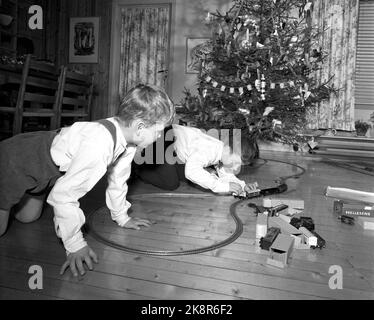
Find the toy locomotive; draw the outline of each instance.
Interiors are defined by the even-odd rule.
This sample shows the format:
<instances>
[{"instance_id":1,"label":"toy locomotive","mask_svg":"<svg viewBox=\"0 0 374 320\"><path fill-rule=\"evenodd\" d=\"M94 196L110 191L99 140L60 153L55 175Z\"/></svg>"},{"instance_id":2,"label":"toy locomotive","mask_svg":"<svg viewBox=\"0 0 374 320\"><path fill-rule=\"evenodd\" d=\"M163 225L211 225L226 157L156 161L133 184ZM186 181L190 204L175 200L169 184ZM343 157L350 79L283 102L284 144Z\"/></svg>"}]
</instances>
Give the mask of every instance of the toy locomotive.
<instances>
[{"instance_id":1,"label":"toy locomotive","mask_svg":"<svg viewBox=\"0 0 374 320\"><path fill-rule=\"evenodd\" d=\"M234 195L234 197L242 200L245 199L250 199L255 197L264 196L280 193L287 191L287 184L283 183L279 185L278 186L264 189L257 189L252 192L243 192L242 194L238 195Z\"/></svg>"}]
</instances>

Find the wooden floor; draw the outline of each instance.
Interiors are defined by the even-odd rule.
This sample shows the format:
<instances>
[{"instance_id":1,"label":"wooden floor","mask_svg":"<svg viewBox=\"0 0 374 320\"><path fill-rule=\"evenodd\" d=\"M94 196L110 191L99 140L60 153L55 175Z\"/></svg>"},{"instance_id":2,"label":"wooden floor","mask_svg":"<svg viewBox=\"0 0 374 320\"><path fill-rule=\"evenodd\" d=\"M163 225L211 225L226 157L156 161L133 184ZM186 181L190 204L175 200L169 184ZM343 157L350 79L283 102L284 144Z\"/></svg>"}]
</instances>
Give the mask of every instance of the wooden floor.
<instances>
[{"instance_id":1,"label":"wooden floor","mask_svg":"<svg viewBox=\"0 0 374 320\"><path fill-rule=\"evenodd\" d=\"M286 153L263 152L262 158L282 160L302 166L307 171L300 178L287 180L289 190L280 196L285 198L304 199L306 208L304 215L313 217L317 231L327 242L326 248L319 250L294 250L289 266L283 270L266 265L267 252L258 248L255 241L255 215L245 202L239 205L237 212L244 225L244 232L235 242L222 248L204 253L191 255L161 257L127 253L97 242L88 233L87 238L89 244L100 258L95 270L76 280L69 271L60 277L59 270L64 261L64 250L54 232L51 209L47 207L39 221L26 225L13 220L5 236L0 239L0 299L161 299L165 300L174 299L228 300L235 299L374 299L374 231L365 231L358 225L353 226L342 224L332 213L333 199L324 197L324 189L328 186L343 187L374 192L373 177L322 161ZM95 215L94 224L100 234L121 244L144 250L185 250L207 246L224 239L231 235L236 227L227 210L236 199L222 196L197 197L203 192L184 183L176 193L197 193L196 197L186 198L175 195L171 198L160 198L149 195L141 199L132 199L133 215L150 219L155 222L149 229L139 231L123 229L116 226L104 212ZM300 173L300 169L288 164L259 160L256 166L244 169L243 177L251 181L257 181L261 187L270 186L277 177ZM87 213L105 206L103 184L100 184L80 202ZM43 272L43 290L30 290L28 284L30 276L28 272L30 265L41 265ZM339 265L343 271L343 290L333 290L329 288L329 267ZM138 182L130 183L131 194L161 192L157 188ZM261 204L261 198L251 201Z\"/></svg>"}]
</instances>

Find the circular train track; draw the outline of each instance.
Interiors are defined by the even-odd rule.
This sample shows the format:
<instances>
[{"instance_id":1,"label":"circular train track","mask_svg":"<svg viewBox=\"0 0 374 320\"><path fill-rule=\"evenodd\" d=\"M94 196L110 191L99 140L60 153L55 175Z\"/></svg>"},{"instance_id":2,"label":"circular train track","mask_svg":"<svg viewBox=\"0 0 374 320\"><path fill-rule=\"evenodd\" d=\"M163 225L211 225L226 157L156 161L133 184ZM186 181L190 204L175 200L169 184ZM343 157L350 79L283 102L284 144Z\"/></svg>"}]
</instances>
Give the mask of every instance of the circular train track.
<instances>
[{"instance_id":1,"label":"circular train track","mask_svg":"<svg viewBox=\"0 0 374 320\"><path fill-rule=\"evenodd\" d=\"M227 238L219 242L209 246L187 250L172 251L166 250L143 250L129 247L109 239L101 235L95 228L93 221L95 216L102 208L92 212L88 215L87 222L89 229L89 234L98 241L108 246L130 253L157 256L172 256L196 254L214 250L226 246L230 244L240 237L243 231L243 224L236 212L236 208L240 204L248 199L240 199L230 205L229 212L231 217L235 223L235 231ZM172 198L210 198L215 197L215 195L207 194L174 193L152 193L150 194L144 194L132 195L129 199L136 199L140 200L145 197ZM292 178L298 178L306 171L303 167L290 163L284 161L260 158L262 159L265 165L268 161L283 163L296 167L301 170L300 172L289 176L281 177L275 180L283 187L275 192L278 193L287 190L287 186L285 185L285 181ZM277 188L270 188L268 192L273 192L272 190ZM270 194L266 192L259 196Z\"/></svg>"}]
</instances>

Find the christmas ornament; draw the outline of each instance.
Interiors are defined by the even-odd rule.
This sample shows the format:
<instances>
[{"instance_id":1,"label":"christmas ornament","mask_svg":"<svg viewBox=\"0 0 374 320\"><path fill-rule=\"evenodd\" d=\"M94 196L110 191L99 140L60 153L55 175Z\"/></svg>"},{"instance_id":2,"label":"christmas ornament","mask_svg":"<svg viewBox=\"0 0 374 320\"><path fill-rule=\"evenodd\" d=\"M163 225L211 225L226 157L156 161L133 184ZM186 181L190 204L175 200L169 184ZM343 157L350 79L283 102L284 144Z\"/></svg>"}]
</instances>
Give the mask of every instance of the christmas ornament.
<instances>
[{"instance_id":1,"label":"christmas ornament","mask_svg":"<svg viewBox=\"0 0 374 320\"><path fill-rule=\"evenodd\" d=\"M243 49L249 49L251 47L251 43L249 34L249 30L247 27L246 34L246 39L242 41L241 45Z\"/></svg>"},{"instance_id":2,"label":"christmas ornament","mask_svg":"<svg viewBox=\"0 0 374 320\"><path fill-rule=\"evenodd\" d=\"M251 47L251 42L247 40L243 40L241 44L241 47L246 50L249 50Z\"/></svg>"},{"instance_id":3,"label":"christmas ornament","mask_svg":"<svg viewBox=\"0 0 374 320\"><path fill-rule=\"evenodd\" d=\"M274 109L274 107L266 107L264 112L263 115L264 116L266 116L270 114L270 111L271 113Z\"/></svg>"},{"instance_id":4,"label":"christmas ornament","mask_svg":"<svg viewBox=\"0 0 374 320\"><path fill-rule=\"evenodd\" d=\"M261 80L260 79L256 79L255 82L255 87L257 90L258 91L262 90L261 89Z\"/></svg>"},{"instance_id":5,"label":"christmas ornament","mask_svg":"<svg viewBox=\"0 0 374 320\"><path fill-rule=\"evenodd\" d=\"M272 126L273 128L277 127L281 127L282 126L282 122L279 120L273 119L272 122Z\"/></svg>"},{"instance_id":6,"label":"christmas ornament","mask_svg":"<svg viewBox=\"0 0 374 320\"><path fill-rule=\"evenodd\" d=\"M266 85L265 78L264 74L262 74L261 81L261 100L263 100L264 102L265 98L265 89Z\"/></svg>"},{"instance_id":7,"label":"christmas ornament","mask_svg":"<svg viewBox=\"0 0 374 320\"><path fill-rule=\"evenodd\" d=\"M256 90L260 92L261 88L260 72L257 68L257 79L255 81L255 88L258 89Z\"/></svg>"},{"instance_id":8,"label":"christmas ornament","mask_svg":"<svg viewBox=\"0 0 374 320\"><path fill-rule=\"evenodd\" d=\"M250 111L246 109L242 108L239 108L238 111L243 114L248 116L249 114L250 116Z\"/></svg>"}]
</instances>

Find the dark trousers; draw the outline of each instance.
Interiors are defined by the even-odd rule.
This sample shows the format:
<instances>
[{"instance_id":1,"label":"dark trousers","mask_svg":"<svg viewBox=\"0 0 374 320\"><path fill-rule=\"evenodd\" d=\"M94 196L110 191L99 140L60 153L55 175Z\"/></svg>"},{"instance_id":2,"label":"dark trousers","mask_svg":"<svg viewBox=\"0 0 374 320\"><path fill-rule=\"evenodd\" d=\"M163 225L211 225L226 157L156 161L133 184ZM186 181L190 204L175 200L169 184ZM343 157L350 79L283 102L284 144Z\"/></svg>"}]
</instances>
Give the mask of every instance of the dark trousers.
<instances>
[{"instance_id":1,"label":"dark trousers","mask_svg":"<svg viewBox=\"0 0 374 320\"><path fill-rule=\"evenodd\" d=\"M175 164L173 165L165 163L166 164L145 164L139 166L135 165L135 173L140 179L146 183L151 184L159 188L170 191L178 188L181 181L187 181L184 172L185 164Z\"/></svg>"},{"instance_id":2,"label":"dark trousers","mask_svg":"<svg viewBox=\"0 0 374 320\"><path fill-rule=\"evenodd\" d=\"M0 142L0 209L9 210L22 199L25 193L39 195L48 191L54 184L59 177L63 174L53 162L50 152L52 142L57 133L56 131L40 131L20 134Z\"/></svg>"}]
</instances>

